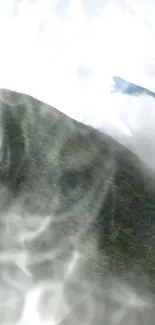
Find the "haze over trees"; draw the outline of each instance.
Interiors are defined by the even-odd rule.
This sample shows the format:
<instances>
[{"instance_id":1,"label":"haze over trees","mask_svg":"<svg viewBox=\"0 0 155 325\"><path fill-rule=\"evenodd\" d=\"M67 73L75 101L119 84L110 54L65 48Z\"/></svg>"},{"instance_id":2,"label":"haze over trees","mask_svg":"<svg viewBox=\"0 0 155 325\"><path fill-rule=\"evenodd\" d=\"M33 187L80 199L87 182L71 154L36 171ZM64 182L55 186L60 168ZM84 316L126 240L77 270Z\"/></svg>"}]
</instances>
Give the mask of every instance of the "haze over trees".
<instances>
[{"instance_id":1,"label":"haze over trees","mask_svg":"<svg viewBox=\"0 0 155 325\"><path fill-rule=\"evenodd\" d=\"M100 277L103 287L106 279L110 274L117 277L128 281L140 290L146 289L154 291L155 273L155 173L142 163L137 156L109 136L74 120L61 113L56 109L29 96L5 90L0 90L0 123L1 145L0 178L0 205L1 213L0 244L1 250L18 250L29 253L35 258L38 254L44 253L43 272L39 272L39 266L35 267L31 262L27 267L32 276L30 281L35 282L50 276L48 272L44 270L46 253L50 251L55 256L55 266L57 262L57 256L70 256L71 252L76 251L84 256L81 268L88 279ZM62 267L52 266L51 277L62 277Z\"/></svg>"}]
</instances>

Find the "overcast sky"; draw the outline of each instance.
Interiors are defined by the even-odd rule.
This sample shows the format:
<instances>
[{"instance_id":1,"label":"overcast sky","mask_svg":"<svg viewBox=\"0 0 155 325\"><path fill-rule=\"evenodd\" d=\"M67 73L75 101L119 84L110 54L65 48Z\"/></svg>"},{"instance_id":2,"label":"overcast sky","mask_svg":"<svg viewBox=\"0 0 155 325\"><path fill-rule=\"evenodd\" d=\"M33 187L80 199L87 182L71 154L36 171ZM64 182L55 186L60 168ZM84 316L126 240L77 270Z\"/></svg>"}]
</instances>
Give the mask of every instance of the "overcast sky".
<instances>
[{"instance_id":1,"label":"overcast sky","mask_svg":"<svg viewBox=\"0 0 155 325\"><path fill-rule=\"evenodd\" d=\"M119 76L155 92L155 0L31 0L0 0L0 87L24 92L46 102L76 119L92 125L111 134L116 138L130 139L141 157L148 161L155 169L155 98L141 96L140 98L126 95L109 93L113 76ZM38 303L42 293L42 283L40 288L36 287L27 293L22 324L41 324L40 315L38 317L37 308L42 305ZM50 285L52 296L44 300L51 306L54 300L54 311L52 308L52 321L50 311L50 324L59 324L53 318L62 317L61 307L66 313L63 292L65 286L55 282L54 288ZM123 287L121 295L124 291L122 308L123 318L127 310L136 322L136 307L139 311L143 306L132 292L125 292ZM76 262L76 253L74 255L64 278L68 280ZM118 324L121 316L121 309L108 316ZM3 280L14 288L13 278L9 279L9 271L5 275L2 268ZM17 257L25 273L27 258L27 251L25 256ZM137 130L150 137L149 146L147 141L136 135ZM23 277L19 274L19 280L18 291L24 288L27 282L22 283ZM10 295L11 306L15 311L15 305ZM1 280L2 294L7 297ZM130 307L134 301L133 315ZM77 297L81 290L78 283ZM117 292L117 304L121 293ZM103 302L103 312L106 307ZM44 325L49 323L45 320ZM54 294L57 297L53 300ZM13 213L13 221L15 217Z\"/></svg>"},{"instance_id":2,"label":"overcast sky","mask_svg":"<svg viewBox=\"0 0 155 325\"><path fill-rule=\"evenodd\" d=\"M131 100L128 96L116 95L111 95L109 91L112 76L117 75L130 81L146 87L155 92L155 24L154 20L155 14L155 7L154 0L43 0L6 0L0 2L0 87L10 88L30 94L54 106L72 117L101 129L111 128L115 132L119 131L130 135L129 125L123 124L118 117L119 113L131 110ZM141 107L148 109L148 102L140 99L138 103L132 100L132 107ZM134 109L132 109L132 116L130 120L135 126L140 119L137 113L133 118ZM149 101L149 110L155 110L154 106L155 100ZM131 114L127 113L128 121ZM152 112L151 119L155 116Z\"/></svg>"}]
</instances>

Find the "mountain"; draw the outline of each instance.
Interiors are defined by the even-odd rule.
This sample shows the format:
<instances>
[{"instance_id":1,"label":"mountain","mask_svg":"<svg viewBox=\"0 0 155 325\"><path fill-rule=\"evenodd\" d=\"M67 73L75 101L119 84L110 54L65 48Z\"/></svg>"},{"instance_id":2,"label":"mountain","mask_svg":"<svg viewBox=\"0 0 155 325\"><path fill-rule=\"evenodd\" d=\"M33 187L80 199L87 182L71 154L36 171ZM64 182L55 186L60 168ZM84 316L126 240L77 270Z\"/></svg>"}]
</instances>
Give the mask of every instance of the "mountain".
<instances>
[{"instance_id":1,"label":"mountain","mask_svg":"<svg viewBox=\"0 0 155 325\"><path fill-rule=\"evenodd\" d=\"M79 252L85 256L83 268L89 278L95 273L105 276L109 274L125 279L140 288L148 287L154 290L155 276L155 173L147 168L133 153L109 136L74 120L63 114L56 109L27 95L5 90L0 90L0 131L1 139L0 148L1 152L0 169L0 208L1 212L0 245L1 249L25 249L32 254L45 253L50 250L58 255L70 253L71 249ZM48 225L35 232L35 236L29 235L25 237L27 232L35 227L40 221ZM43 276L39 271L39 267L33 267L30 262L29 269L32 273L32 280ZM5 230L4 224L10 224L10 232ZM58 267L56 272L61 274L62 268ZM16 214L20 214L16 221Z\"/></svg>"},{"instance_id":2,"label":"mountain","mask_svg":"<svg viewBox=\"0 0 155 325\"><path fill-rule=\"evenodd\" d=\"M113 87L112 92L120 92L124 94L134 95L138 95L145 94L154 98L155 98L155 93L145 88L134 84L127 81L123 79L118 76L114 76L113 79L114 84Z\"/></svg>"}]
</instances>

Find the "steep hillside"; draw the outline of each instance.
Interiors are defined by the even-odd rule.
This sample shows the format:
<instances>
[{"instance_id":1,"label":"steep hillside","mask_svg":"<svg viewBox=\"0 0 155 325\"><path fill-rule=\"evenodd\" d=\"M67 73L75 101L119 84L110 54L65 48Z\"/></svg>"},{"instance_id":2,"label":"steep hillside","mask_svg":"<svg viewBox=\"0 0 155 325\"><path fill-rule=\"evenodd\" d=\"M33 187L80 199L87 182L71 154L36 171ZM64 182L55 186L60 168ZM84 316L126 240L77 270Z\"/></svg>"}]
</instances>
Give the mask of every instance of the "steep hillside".
<instances>
[{"instance_id":1,"label":"steep hillside","mask_svg":"<svg viewBox=\"0 0 155 325\"><path fill-rule=\"evenodd\" d=\"M114 83L113 88L113 92L120 92L125 94L134 95L140 95L144 94L152 97L155 98L155 93L143 87L132 83L125 80L126 79L121 78L118 76L114 76L113 79Z\"/></svg>"},{"instance_id":2,"label":"steep hillside","mask_svg":"<svg viewBox=\"0 0 155 325\"><path fill-rule=\"evenodd\" d=\"M71 243L75 249L84 249L86 256L88 241L92 242L93 238L97 241L98 249L101 253L99 259L101 264L106 255L108 259L108 270L115 274L128 278L132 281L137 281L143 285L143 273L147 274L154 283L155 277L155 174L147 169L134 154L107 135L101 133L92 128L75 121L51 107L29 96L4 90L0 90L0 112L1 152L0 175L1 187L8 193L5 199L1 196L0 201L1 213L7 213L17 201L21 208L23 221L26 212L31 215L31 222L36 214L43 219L50 214L52 223L44 233L26 245L31 248L31 252L44 251L49 248L55 251L62 241L62 251ZM3 234L0 240L1 247L4 247L4 238L11 242L6 247L15 245L12 237L8 235L4 236L4 230L0 230ZM107 272L101 268L100 272Z\"/></svg>"}]
</instances>

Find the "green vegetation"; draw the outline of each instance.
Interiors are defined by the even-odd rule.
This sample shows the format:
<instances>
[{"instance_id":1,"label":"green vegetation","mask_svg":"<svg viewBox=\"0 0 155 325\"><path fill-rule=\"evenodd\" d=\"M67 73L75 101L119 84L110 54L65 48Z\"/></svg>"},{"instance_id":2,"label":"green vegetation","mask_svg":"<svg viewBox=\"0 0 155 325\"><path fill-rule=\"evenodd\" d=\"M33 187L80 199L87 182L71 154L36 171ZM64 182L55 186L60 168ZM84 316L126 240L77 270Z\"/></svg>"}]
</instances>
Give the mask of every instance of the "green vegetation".
<instances>
[{"instance_id":1,"label":"green vegetation","mask_svg":"<svg viewBox=\"0 0 155 325\"><path fill-rule=\"evenodd\" d=\"M109 258L109 265L112 272L125 276L128 272L132 271L139 276L146 274L151 280L151 287L155 290L155 180L154 173L147 170L145 166L141 167L138 160L131 152L125 150L116 154L116 169L111 190L108 194L107 199L99 217L99 221L102 226L100 236L100 248L104 250Z\"/></svg>"}]
</instances>

